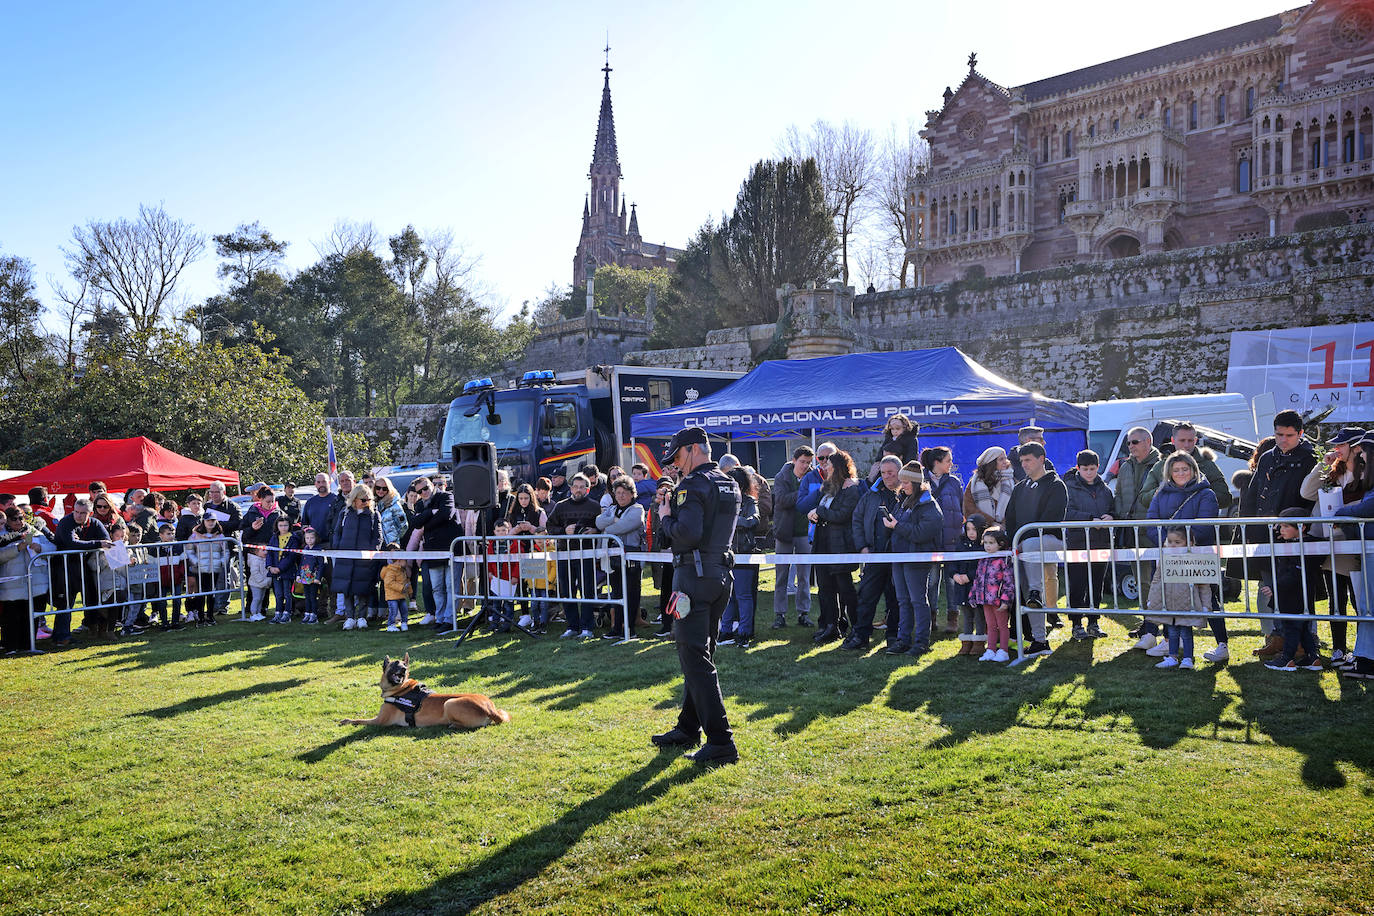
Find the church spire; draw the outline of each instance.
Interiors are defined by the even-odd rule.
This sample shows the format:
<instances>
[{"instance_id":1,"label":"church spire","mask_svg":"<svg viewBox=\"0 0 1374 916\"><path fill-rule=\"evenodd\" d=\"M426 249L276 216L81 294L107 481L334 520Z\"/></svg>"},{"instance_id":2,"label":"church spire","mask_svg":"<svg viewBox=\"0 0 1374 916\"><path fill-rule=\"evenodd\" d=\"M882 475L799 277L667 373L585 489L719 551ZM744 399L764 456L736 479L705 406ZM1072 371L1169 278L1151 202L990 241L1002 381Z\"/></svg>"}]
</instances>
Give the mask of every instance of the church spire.
<instances>
[{"instance_id":1,"label":"church spire","mask_svg":"<svg viewBox=\"0 0 1374 916\"><path fill-rule=\"evenodd\" d=\"M618 157L609 81L609 75L612 69L609 65L609 43L604 50L607 56L605 65L602 69L605 75L593 157L590 170L591 175L603 175L610 174L617 178L622 177Z\"/></svg>"}]
</instances>

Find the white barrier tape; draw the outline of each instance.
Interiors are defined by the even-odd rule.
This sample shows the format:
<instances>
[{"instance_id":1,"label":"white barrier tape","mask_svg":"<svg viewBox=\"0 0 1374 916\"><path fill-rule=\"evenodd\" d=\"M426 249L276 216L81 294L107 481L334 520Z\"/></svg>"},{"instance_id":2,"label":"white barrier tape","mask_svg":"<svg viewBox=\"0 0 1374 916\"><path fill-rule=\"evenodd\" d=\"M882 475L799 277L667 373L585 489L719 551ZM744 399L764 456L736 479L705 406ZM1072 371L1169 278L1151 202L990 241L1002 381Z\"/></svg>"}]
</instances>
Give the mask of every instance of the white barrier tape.
<instances>
[{"instance_id":1,"label":"white barrier tape","mask_svg":"<svg viewBox=\"0 0 1374 916\"><path fill-rule=\"evenodd\" d=\"M617 548L604 548L551 551L478 553L465 553L451 554L446 551L387 551L298 548L271 548L298 554L323 557L331 559L392 560L400 559L429 560L446 560L450 558L464 562L477 563L484 559L493 562L513 562L522 559L540 559L550 561L585 559L604 559L611 555L617 557L622 555Z\"/></svg>"},{"instance_id":2,"label":"white barrier tape","mask_svg":"<svg viewBox=\"0 0 1374 916\"><path fill-rule=\"evenodd\" d=\"M1175 555L1209 552L1224 559L1236 559L1244 557L1262 560L1280 556L1299 556L1364 555L1360 542L1345 541L1333 542L1308 541L1303 543L1233 545L1199 545L1189 548L1160 548L1156 547L1050 550L1022 552L1019 557L1023 562L1062 563L1133 562L1137 560L1158 560L1162 554Z\"/></svg>"},{"instance_id":3,"label":"white barrier tape","mask_svg":"<svg viewBox=\"0 0 1374 916\"><path fill-rule=\"evenodd\" d=\"M940 562L1012 556L1010 551L1000 551L993 553L982 551L943 551L941 552L825 554L747 554L735 556L735 565L817 565L883 563ZM625 556L627 560L656 563L671 563L674 555L668 552L627 552Z\"/></svg>"}]
</instances>

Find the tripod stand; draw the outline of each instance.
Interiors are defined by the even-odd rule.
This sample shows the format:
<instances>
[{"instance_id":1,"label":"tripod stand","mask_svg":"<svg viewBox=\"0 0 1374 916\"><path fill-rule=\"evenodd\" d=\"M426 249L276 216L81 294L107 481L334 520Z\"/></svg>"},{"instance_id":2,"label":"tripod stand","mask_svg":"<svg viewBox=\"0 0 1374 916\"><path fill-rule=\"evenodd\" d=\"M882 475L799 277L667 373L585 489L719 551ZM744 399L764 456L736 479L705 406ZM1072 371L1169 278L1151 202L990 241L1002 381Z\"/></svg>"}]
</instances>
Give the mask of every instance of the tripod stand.
<instances>
[{"instance_id":1,"label":"tripod stand","mask_svg":"<svg viewBox=\"0 0 1374 916\"><path fill-rule=\"evenodd\" d=\"M489 615L487 601L496 600L491 594L490 581L490 571L488 565L488 534L482 533L480 542L479 577L481 594L480 603L471 618L458 635L455 641L455 646L462 644ZM514 629L532 638L539 638L539 634L519 624L518 620L512 620L511 624ZM508 553L512 542L508 540L507 545Z\"/></svg>"}]
</instances>

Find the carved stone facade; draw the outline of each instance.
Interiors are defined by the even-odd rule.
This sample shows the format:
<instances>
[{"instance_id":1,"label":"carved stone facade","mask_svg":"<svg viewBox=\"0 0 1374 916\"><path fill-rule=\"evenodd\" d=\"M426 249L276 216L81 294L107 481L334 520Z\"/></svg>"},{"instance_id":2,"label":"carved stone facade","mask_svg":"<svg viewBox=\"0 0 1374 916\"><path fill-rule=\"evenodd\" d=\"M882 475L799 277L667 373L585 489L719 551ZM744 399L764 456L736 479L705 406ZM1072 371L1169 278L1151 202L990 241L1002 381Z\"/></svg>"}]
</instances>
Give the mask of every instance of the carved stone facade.
<instances>
[{"instance_id":1,"label":"carved stone facade","mask_svg":"<svg viewBox=\"0 0 1374 916\"><path fill-rule=\"evenodd\" d=\"M1332 229L1018 274L858 296L845 287L782 291L784 312L806 314L810 306L823 302L820 341L823 351L810 355L955 346L1016 383L1051 396L1074 401L1224 390L1231 331L1368 321L1374 292L1374 229L1373 225ZM781 323L711 332L704 347L627 354L627 363L746 371L762 359L795 354L811 344L803 327ZM836 334L846 315L853 315L847 333Z\"/></svg>"},{"instance_id":2,"label":"carved stone facade","mask_svg":"<svg viewBox=\"0 0 1374 916\"><path fill-rule=\"evenodd\" d=\"M908 185L909 254L921 285L1252 239L1306 228L1309 220L1363 222L1374 203L1374 0L1316 0L1305 7L1018 87L1004 88L979 72L975 55L963 81L928 118L922 135L931 145L931 166Z\"/></svg>"}]
</instances>

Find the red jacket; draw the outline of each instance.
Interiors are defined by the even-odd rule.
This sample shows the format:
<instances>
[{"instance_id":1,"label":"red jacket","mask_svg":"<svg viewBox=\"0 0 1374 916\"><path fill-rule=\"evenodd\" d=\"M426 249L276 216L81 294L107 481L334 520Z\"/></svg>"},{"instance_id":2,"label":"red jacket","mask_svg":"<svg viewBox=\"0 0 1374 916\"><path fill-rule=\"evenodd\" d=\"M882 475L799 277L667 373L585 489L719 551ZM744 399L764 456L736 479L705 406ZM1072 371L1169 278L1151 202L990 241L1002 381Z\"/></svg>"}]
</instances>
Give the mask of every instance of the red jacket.
<instances>
[{"instance_id":1,"label":"red jacket","mask_svg":"<svg viewBox=\"0 0 1374 916\"><path fill-rule=\"evenodd\" d=\"M488 571L491 578L514 582L520 579L519 560L497 560L493 559L488 561ZM488 555L493 557L498 554L514 554L524 552L524 543L516 540L504 541L498 539L488 541L487 548Z\"/></svg>"}]
</instances>

